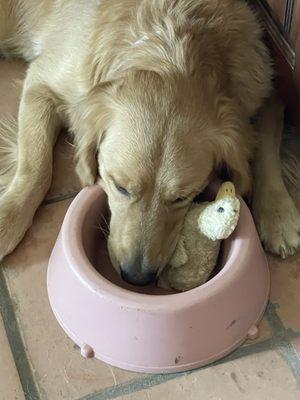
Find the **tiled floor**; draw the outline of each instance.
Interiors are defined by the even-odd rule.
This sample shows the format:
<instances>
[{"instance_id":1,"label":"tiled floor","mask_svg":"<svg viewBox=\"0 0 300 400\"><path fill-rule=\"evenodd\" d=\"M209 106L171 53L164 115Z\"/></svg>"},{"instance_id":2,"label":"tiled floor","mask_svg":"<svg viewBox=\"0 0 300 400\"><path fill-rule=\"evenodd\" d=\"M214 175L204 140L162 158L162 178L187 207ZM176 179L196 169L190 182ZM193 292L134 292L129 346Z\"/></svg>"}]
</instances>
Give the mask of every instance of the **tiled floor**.
<instances>
[{"instance_id":1,"label":"tiled floor","mask_svg":"<svg viewBox=\"0 0 300 400\"><path fill-rule=\"evenodd\" d=\"M32 227L23 241L13 254L4 260L0 275L0 400L98 400L113 399L136 400L199 400L233 400L237 399L262 400L295 400L300 398L300 254L285 261L269 256L272 279L271 299L264 318L260 326L260 335L257 340L246 343L234 353L214 365L187 373L170 375L139 375L114 368L96 360L86 360L81 357L79 351L66 336L54 318L49 306L46 290L46 272L48 259L67 208L72 198L79 188L78 181L73 172L72 149L62 136L56 148L54 181L47 199L37 213ZM5 82L0 79L0 95L5 92L9 92L10 111L16 113L16 97L11 88L11 79L21 74L22 70L20 66L0 64L0 78L5 72Z\"/></svg>"}]
</instances>

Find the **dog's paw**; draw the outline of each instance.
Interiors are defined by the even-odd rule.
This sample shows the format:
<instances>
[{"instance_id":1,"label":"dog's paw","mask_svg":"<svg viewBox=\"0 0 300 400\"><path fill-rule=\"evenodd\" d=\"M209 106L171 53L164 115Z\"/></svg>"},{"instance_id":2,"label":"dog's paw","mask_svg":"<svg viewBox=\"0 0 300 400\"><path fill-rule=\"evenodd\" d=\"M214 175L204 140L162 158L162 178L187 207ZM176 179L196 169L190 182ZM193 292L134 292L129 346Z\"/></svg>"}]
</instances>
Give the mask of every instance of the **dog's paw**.
<instances>
[{"instance_id":1,"label":"dog's paw","mask_svg":"<svg viewBox=\"0 0 300 400\"><path fill-rule=\"evenodd\" d=\"M0 199L0 261L7 255L13 251L22 239L32 222L32 219L28 212L28 210L19 208L12 202L7 202L5 198Z\"/></svg>"},{"instance_id":2,"label":"dog's paw","mask_svg":"<svg viewBox=\"0 0 300 400\"><path fill-rule=\"evenodd\" d=\"M288 193L284 194L269 193L268 200L261 201L258 205L254 206L254 216L260 236L266 250L281 256L283 259L294 254L300 246L300 214Z\"/></svg>"}]
</instances>

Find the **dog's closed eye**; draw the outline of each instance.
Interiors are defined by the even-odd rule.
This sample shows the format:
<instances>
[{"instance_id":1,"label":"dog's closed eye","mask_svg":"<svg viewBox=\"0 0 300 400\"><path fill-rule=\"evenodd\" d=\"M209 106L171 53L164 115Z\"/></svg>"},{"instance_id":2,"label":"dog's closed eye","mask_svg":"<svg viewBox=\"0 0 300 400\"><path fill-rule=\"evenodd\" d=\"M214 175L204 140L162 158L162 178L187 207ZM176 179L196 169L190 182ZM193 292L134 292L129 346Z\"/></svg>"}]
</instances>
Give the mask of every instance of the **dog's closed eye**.
<instances>
[{"instance_id":1,"label":"dog's closed eye","mask_svg":"<svg viewBox=\"0 0 300 400\"><path fill-rule=\"evenodd\" d=\"M177 208L181 208L187 206L190 201L191 200L187 197L179 197L177 198L171 202L172 205Z\"/></svg>"},{"instance_id":2,"label":"dog's closed eye","mask_svg":"<svg viewBox=\"0 0 300 400\"><path fill-rule=\"evenodd\" d=\"M120 185L116 184L115 183L116 188L118 191L120 193L125 196L129 197L130 195L130 194L127 189Z\"/></svg>"},{"instance_id":3,"label":"dog's closed eye","mask_svg":"<svg viewBox=\"0 0 300 400\"><path fill-rule=\"evenodd\" d=\"M187 198L183 197L179 197L172 202L175 204L181 203L188 200Z\"/></svg>"}]
</instances>

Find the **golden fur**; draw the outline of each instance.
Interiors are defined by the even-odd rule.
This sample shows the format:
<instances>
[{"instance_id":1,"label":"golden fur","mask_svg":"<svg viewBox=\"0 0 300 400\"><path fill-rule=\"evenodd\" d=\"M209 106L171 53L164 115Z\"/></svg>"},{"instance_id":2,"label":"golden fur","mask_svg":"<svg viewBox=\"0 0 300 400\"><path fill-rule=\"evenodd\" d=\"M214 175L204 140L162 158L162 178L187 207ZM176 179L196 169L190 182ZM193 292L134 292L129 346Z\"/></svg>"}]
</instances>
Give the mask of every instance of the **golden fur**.
<instances>
[{"instance_id":1,"label":"golden fur","mask_svg":"<svg viewBox=\"0 0 300 400\"><path fill-rule=\"evenodd\" d=\"M30 62L22 93L18 123L17 157L15 166L1 170L4 192L0 200L0 258L12 251L30 226L34 214L51 183L52 150L61 125L68 125L75 134L77 170L83 185L93 185L99 172L112 211L109 245L115 267L123 271L125 279L137 283L145 283L166 265L173 251L185 215L193 197L206 185L215 169L222 164L227 164L234 182L242 193L250 192L252 177L249 163L255 156L255 131L249 120L263 107L265 99L270 95L272 72L268 53L261 39L261 30L254 15L245 3L234 0L105 0L100 1L68 0L0 0L0 52L5 56L20 56ZM286 218L287 211L280 206L282 197L291 200L282 188L273 205L274 211L263 210L266 197L259 187L270 188L265 176L256 187L254 202L261 235L268 248L284 255L291 253L299 246L300 219L294 205L293 226L287 222L288 234L282 232L282 217ZM271 172L272 164L265 160L266 149L258 143L260 158L254 162ZM271 232L266 220L273 223L279 209L280 216L277 236ZM275 105L274 101L266 105L266 110ZM262 112L262 120L271 116Z\"/></svg>"}]
</instances>

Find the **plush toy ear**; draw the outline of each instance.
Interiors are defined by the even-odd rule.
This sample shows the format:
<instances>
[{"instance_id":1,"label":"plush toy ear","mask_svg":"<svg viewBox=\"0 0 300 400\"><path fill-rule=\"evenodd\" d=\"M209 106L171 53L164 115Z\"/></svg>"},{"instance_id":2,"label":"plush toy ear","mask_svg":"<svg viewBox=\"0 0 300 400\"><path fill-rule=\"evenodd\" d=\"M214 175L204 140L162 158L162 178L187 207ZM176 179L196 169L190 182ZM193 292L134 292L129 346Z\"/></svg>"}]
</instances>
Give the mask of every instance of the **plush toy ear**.
<instances>
[{"instance_id":1,"label":"plush toy ear","mask_svg":"<svg viewBox=\"0 0 300 400\"><path fill-rule=\"evenodd\" d=\"M233 186L232 182L227 181L222 184L219 189L216 198L216 200L219 200L225 197L231 197L235 198L236 197L236 193L234 185Z\"/></svg>"}]
</instances>

